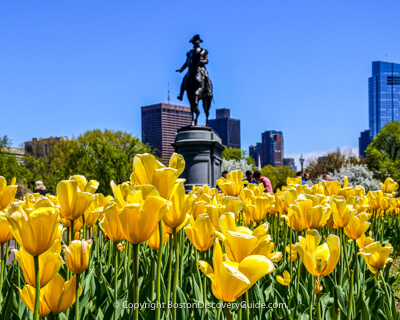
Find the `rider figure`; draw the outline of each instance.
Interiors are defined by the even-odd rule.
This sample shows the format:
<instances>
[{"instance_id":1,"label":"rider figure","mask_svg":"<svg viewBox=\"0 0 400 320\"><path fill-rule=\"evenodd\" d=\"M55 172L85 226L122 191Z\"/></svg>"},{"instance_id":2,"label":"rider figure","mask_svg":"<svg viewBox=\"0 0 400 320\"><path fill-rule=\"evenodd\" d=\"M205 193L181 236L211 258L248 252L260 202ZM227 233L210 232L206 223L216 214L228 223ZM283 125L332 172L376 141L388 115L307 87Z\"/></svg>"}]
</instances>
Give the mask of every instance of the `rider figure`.
<instances>
[{"instance_id":1,"label":"rider figure","mask_svg":"<svg viewBox=\"0 0 400 320\"><path fill-rule=\"evenodd\" d=\"M212 97L212 85L207 72L205 66L208 62L208 50L200 48L200 43L203 42L198 34L188 41L195 46L187 53L187 57L185 62L181 68L175 71L182 73L188 66L188 72L184 77L181 86L180 93L177 98L182 101L185 88L186 79L188 78L188 74L192 73L196 74L198 66L198 70L204 79L204 89L208 96Z\"/></svg>"}]
</instances>

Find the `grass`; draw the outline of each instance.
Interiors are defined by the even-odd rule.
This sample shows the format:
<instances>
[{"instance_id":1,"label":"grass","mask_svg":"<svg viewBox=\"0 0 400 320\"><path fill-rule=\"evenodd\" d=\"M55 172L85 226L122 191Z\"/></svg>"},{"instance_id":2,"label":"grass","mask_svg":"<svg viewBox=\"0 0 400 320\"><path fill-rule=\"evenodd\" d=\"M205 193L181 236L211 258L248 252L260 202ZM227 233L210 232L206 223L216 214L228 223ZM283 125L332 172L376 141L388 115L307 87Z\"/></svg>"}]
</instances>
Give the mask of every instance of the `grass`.
<instances>
[{"instance_id":1,"label":"grass","mask_svg":"<svg viewBox=\"0 0 400 320\"><path fill-rule=\"evenodd\" d=\"M394 259L392 264L390 268L390 273L391 275L396 277L397 278L395 282L393 283L392 288L393 288L396 299L396 307L400 312L400 256L398 252L393 259Z\"/></svg>"}]
</instances>

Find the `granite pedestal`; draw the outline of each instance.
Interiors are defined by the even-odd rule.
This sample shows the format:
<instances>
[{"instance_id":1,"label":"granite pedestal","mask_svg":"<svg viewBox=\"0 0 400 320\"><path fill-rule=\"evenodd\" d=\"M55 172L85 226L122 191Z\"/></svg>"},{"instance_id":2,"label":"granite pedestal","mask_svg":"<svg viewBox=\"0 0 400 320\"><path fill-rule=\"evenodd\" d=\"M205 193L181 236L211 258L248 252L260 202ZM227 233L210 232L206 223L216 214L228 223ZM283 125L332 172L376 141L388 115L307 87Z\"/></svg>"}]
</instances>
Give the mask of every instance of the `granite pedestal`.
<instances>
[{"instance_id":1,"label":"granite pedestal","mask_svg":"<svg viewBox=\"0 0 400 320\"><path fill-rule=\"evenodd\" d=\"M178 130L173 144L175 151L184 157L186 164L185 169L181 176L181 177L186 179L185 186L186 191L191 191L193 186L209 185L211 187L216 187L216 180L221 177L222 155L224 147L218 134L209 127L199 126L188 126Z\"/></svg>"}]
</instances>

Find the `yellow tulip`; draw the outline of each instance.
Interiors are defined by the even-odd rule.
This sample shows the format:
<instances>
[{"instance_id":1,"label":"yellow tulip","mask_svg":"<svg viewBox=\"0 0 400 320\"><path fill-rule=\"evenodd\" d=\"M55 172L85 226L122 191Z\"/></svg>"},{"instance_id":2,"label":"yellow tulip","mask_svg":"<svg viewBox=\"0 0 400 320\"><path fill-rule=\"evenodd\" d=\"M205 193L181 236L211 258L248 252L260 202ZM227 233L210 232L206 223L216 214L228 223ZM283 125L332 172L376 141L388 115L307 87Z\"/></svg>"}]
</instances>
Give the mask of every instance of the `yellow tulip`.
<instances>
[{"instance_id":1,"label":"yellow tulip","mask_svg":"<svg viewBox=\"0 0 400 320\"><path fill-rule=\"evenodd\" d=\"M91 204L93 200L93 195L88 192L81 192L78 186L78 182L74 180L63 180L58 183L56 188L57 192L57 196L59 200L60 206L60 212L63 217L71 220L75 220L82 216L85 210L87 210Z\"/></svg>"},{"instance_id":2,"label":"yellow tulip","mask_svg":"<svg viewBox=\"0 0 400 320\"><path fill-rule=\"evenodd\" d=\"M126 240L133 244L139 244L149 239L158 225L158 223L164 216L168 210L168 207L171 203L158 196L150 195L145 196L143 190L137 190L132 194L131 199L132 203L127 203L119 212L119 217L121 224L123 234Z\"/></svg>"},{"instance_id":3,"label":"yellow tulip","mask_svg":"<svg viewBox=\"0 0 400 320\"><path fill-rule=\"evenodd\" d=\"M115 243L119 242L124 239L124 235L123 235L121 223L119 217L119 212L116 203L112 203L108 205L105 211L103 219L99 222L100 227L104 233L109 239Z\"/></svg>"},{"instance_id":4,"label":"yellow tulip","mask_svg":"<svg viewBox=\"0 0 400 320\"><path fill-rule=\"evenodd\" d=\"M20 297L24 304L29 308L32 313L34 313L34 309L36 296L36 289L33 287L29 285L25 285L22 290L19 287L18 289L20 293ZM43 318L47 316L51 311L48 305L44 299L44 294L43 296L44 289L42 289L41 291L40 289L39 306L39 314L40 318Z\"/></svg>"},{"instance_id":5,"label":"yellow tulip","mask_svg":"<svg viewBox=\"0 0 400 320\"><path fill-rule=\"evenodd\" d=\"M398 187L398 183L393 180L392 178L388 177L383 184L381 183L378 184L382 187L382 192L384 193L395 194L395 190L397 190L399 186Z\"/></svg>"},{"instance_id":6,"label":"yellow tulip","mask_svg":"<svg viewBox=\"0 0 400 320\"><path fill-rule=\"evenodd\" d=\"M381 205L382 210L386 211L390 210L390 209L392 206L393 195L391 194L385 194L383 199Z\"/></svg>"},{"instance_id":7,"label":"yellow tulip","mask_svg":"<svg viewBox=\"0 0 400 320\"><path fill-rule=\"evenodd\" d=\"M356 241L357 244L360 249L364 248L364 247L369 245L373 243L374 241L374 239L372 237L372 231L370 231L368 237L364 234L361 235Z\"/></svg>"},{"instance_id":8,"label":"yellow tulip","mask_svg":"<svg viewBox=\"0 0 400 320\"><path fill-rule=\"evenodd\" d=\"M83 220L82 216L80 217L74 221L74 233L75 233L80 231L83 225ZM61 217L60 221L65 227L70 228L71 226L71 220L67 219L68 218L63 218Z\"/></svg>"},{"instance_id":9,"label":"yellow tulip","mask_svg":"<svg viewBox=\"0 0 400 320\"><path fill-rule=\"evenodd\" d=\"M204 193L202 194L196 198L192 209L192 215L194 218L195 219L201 214L206 213L206 208L205 210L204 206L210 203L213 197L205 193Z\"/></svg>"},{"instance_id":10,"label":"yellow tulip","mask_svg":"<svg viewBox=\"0 0 400 320\"><path fill-rule=\"evenodd\" d=\"M185 189L183 185L179 185L175 191L169 199L172 203L167 212L162 219L165 224L169 227L173 229L179 227L185 219L187 214L191 212L194 204L194 195L185 195Z\"/></svg>"},{"instance_id":11,"label":"yellow tulip","mask_svg":"<svg viewBox=\"0 0 400 320\"><path fill-rule=\"evenodd\" d=\"M44 299L51 311L57 314L65 311L69 308L75 303L76 297L76 275L70 278L70 280L66 281L64 279L60 274L56 274L52 280L49 283L43 290L43 295Z\"/></svg>"},{"instance_id":12,"label":"yellow tulip","mask_svg":"<svg viewBox=\"0 0 400 320\"><path fill-rule=\"evenodd\" d=\"M276 276L276 280L281 284L285 286L288 286L290 284L291 280L290 273L286 270L284 270L283 275L283 277L279 275Z\"/></svg>"},{"instance_id":13,"label":"yellow tulip","mask_svg":"<svg viewBox=\"0 0 400 320\"><path fill-rule=\"evenodd\" d=\"M6 216L4 212L0 212L0 245L9 241L12 237L12 235L9 228L10 225L7 220Z\"/></svg>"},{"instance_id":14,"label":"yellow tulip","mask_svg":"<svg viewBox=\"0 0 400 320\"><path fill-rule=\"evenodd\" d=\"M324 189L325 195L330 196L338 195L339 191L342 187L340 181L326 181L321 183L323 185Z\"/></svg>"},{"instance_id":15,"label":"yellow tulip","mask_svg":"<svg viewBox=\"0 0 400 320\"><path fill-rule=\"evenodd\" d=\"M393 261L393 259L388 257L393 250L393 248L389 242L383 248L380 242L375 242L362 248L358 254L361 255L368 266L371 272L375 274L379 273L379 271L385 269L387 263Z\"/></svg>"},{"instance_id":16,"label":"yellow tulip","mask_svg":"<svg viewBox=\"0 0 400 320\"><path fill-rule=\"evenodd\" d=\"M284 218L289 227L295 231L301 231L305 228L300 217L299 213L291 208L289 208L288 211L287 215L282 215L282 218Z\"/></svg>"},{"instance_id":17,"label":"yellow tulip","mask_svg":"<svg viewBox=\"0 0 400 320\"><path fill-rule=\"evenodd\" d=\"M95 180L93 180L87 181L86 177L85 177L82 175L74 175L69 178L69 180L75 180L78 184L79 189L83 192L88 192L94 194L96 191L99 185L99 182Z\"/></svg>"},{"instance_id":18,"label":"yellow tulip","mask_svg":"<svg viewBox=\"0 0 400 320\"><path fill-rule=\"evenodd\" d=\"M290 206L290 208L297 212L298 217L300 218L305 228L312 229L318 228L324 225L328 220L331 214L331 209L327 206L319 205L313 206L313 201L309 199L303 198L298 198L295 202L295 204Z\"/></svg>"},{"instance_id":19,"label":"yellow tulip","mask_svg":"<svg viewBox=\"0 0 400 320\"><path fill-rule=\"evenodd\" d=\"M92 247L93 240L74 240L70 242L69 246L63 245L62 248L65 252L65 261L67 266L69 270L75 274L80 274L84 272L88 267L89 263L90 251L91 245Z\"/></svg>"},{"instance_id":20,"label":"yellow tulip","mask_svg":"<svg viewBox=\"0 0 400 320\"><path fill-rule=\"evenodd\" d=\"M15 196L17 191L17 185L15 185L16 181L15 182L15 178L13 178L11 184L7 187L7 182L5 178L1 176L0 177L0 211L4 210L7 206L11 204L14 199Z\"/></svg>"},{"instance_id":21,"label":"yellow tulip","mask_svg":"<svg viewBox=\"0 0 400 320\"><path fill-rule=\"evenodd\" d=\"M185 231L186 235L195 248L200 251L206 251L212 246L214 239L214 233L215 229L212 223L207 214L200 214L196 220L190 217L189 224L186 228L185 226Z\"/></svg>"},{"instance_id":22,"label":"yellow tulip","mask_svg":"<svg viewBox=\"0 0 400 320\"><path fill-rule=\"evenodd\" d=\"M110 185L114 196L114 200L117 204L119 209L121 209L126 204L126 200L127 196L131 193L133 189L129 184L124 182L120 185L116 185L113 180L112 182L111 180Z\"/></svg>"},{"instance_id":23,"label":"yellow tulip","mask_svg":"<svg viewBox=\"0 0 400 320\"><path fill-rule=\"evenodd\" d=\"M275 269L272 261L265 257L256 255L248 257L241 261L240 263L228 261L223 261L223 253L217 239L214 244L213 253L213 268L206 261L199 261L197 264L202 272L209 278L211 279L213 295L218 299L228 302L234 302L239 297L252 287L254 283L267 274L272 273Z\"/></svg>"},{"instance_id":24,"label":"yellow tulip","mask_svg":"<svg viewBox=\"0 0 400 320\"><path fill-rule=\"evenodd\" d=\"M160 244L159 225L157 225L157 226L151 237L147 240L147 244L150 245L148 246L154 250L158 250ZM169 240L169 235L163 227L163 244L167 243Z\"/></svg>"},{"instance_id":25,"label":"yellow tulip","mask_svg":"<svg viewBox=\"0 0 400 320\"><path fill-rule=\"evenodd\" d=\"M189 214L186 214L185 220L183 221L181 225L179 225L176 229L176 233L177 233L183 228L184 228L191 217ZM169 234L173 234L173 229L169 227L164 223L163 226L165 232Z\"/></svg>"},{"instance_id":26,"label":"yellow tulip","mask_svg":"<svg viewBox=\"0 0 400 320\"><path fill-rule=\"evenodd\" d=\"M238 197L244 185L243 178L243 172L239 170L235 170L228 174L227 175L226 179L222 177L216 182L220 189L228 196L231 196Z\"/></svg>"},{"instance_id":27,"label":"yellow tulip","mask_svg":"<svg viewBox=\"0 0 400 320\"><path fill-rule=\"evenodd\" d=\"M351 218L355 215L356 211L353 207L352 205L347 205L346 200L343 196L333 196L330 201L330 205L331 207L333 220L335 224L339 227L344 228L350 222Z\"/></svg>"},{"instance_id":28,"label":"yellow tulip","mask_svg":"<svg viewBox=\"0 0 400 320\"><path fill-rule=\"evenodd\" d=\"M261 197L263 194L265 189L264 188L263 184L256 184L250 183L252 184L248 184L247 189L252 191L255 197Z\"/></svg>"},{"instance_id":29,"label":"yellow tulip","mask_svg":"<svg viewBox=\"0 0 400 320\"><path fill-rule=\"evenodd\" d=\"M376 191L369 191L367 195L369 203L369 208L373 210L376 210L381 208L384 197L383 194L384 193L380 190Z\"/></svg>"},{"instance_id":30,"label":"yellow tulip","mask_svg":"<svg viewBox=\"0 0 400 320\"><path fill-rule=\"evenodd\" d=\"M84 213L85 223L88 228L91 228L96 222L100 217L100 219L104 218L102 216L107 205L111 200L111 196L104 197L104 195L102 194L94 194L93 202L92 202L90 206Z\"/></svg>"},{"instance_id":31,"label":"yellow tulip","mask_svg":"<svg viewBox=\"0 0 400 320\"><path fill-rule=\"evenodd\" d=\"M368 229L371 223L369 222L368 221L370 217L369 215L364 212L352 217L349 223L344 229L345 234L352 240L356 240L362 236Z\"/></svg>"},{"instance_id":32,"label":"yellow tulip","mask_svg":"<svg viewBox=\"0 0 400 320\"><path fill-rule=\"evenodd\" d=\"M13 204L7 212L6 216L10 226L9 228L13 236L20 245L32 256L38 256L47 251L53 244L58 234L59 220L59 213L57 208L46 198L37 201L33 208L31 213L28 216L18 204Z\"/></svg>"},{"instance_id":33,"label":"yellow tulip","mask_svg":"<svg viewBox=\"0 0 400 320\"><path fill-rule=\"evenodd\" d=\"M234 213L236 218L239 216L239 212L242 210L243 206L243 202L239 199L235 197L231 196L224 196L221 200L221 208L222 212L230 212Z\"/></svg>"},{"instance_id":34,"label":"yellow tulip","mask_svg":"<svg viewBox=\"0 0 400 320\"><path fill-rule=\"evenodd\" d=\"M119 252L123 252L124 251L126 247L126 243L119 243L117 246L117 248Z\"/></svg>"},{"instance_id":35,"label":"yellow tulip","mask_svg":"<svg viewBox=\"0 0 400 320\"><path fill-rule=\"evenodd\" d=\"M300 256L302 261L309 273L316 277L329 275L335 268L338 262L340 254L340 241L338 237L331 234L326 239L326 243L318 246L322 238L317 230L306 230L306 238L299 237L300 242L296 243L294 246Z\"/></svg>"},{"instance_id":36,"label":"yellow tulip","mask_svg":"<svg viewBox=\"0 0 400 320\"><path fill-rule=\"evenodd\" d=\"M258 223L264 220L269 208L272 204L270 198L264 197L257 197L259 198L248 199L246 199L251 201L246 201L246 202L243 208L244 212L249 215L250 219L254 222Z\"/></svg>"},{"instance_id":37,"label":"yellow tulip","mask_svg":"<svg viewBox=\"0 0 400 320\"><path fill-rule=\"evenodd\" d=\"M61 251L61 240L56 239L50 249L45 252L39 256L39 260L40 286L41 288L45 287L58 272L64 263L64 262L60 255ZM23 249L19 250L20 251L14 249L13 251L20 267L23 273L25 281L32 287L36 287L36 280L35 275L34 260L32 256L27 252Z\"/></svg>"},{"instance_id":38,"label":"yellow tulip","mask_svg":"<svg viewBox=\"0 0 400 320\"><path fill-rule=\"evenodd\" d=\"M302 183L302 179L301 177L293 178L287 177L287 184L288 186L293 185L301 185Z\"/></svg>"}]
</instances>

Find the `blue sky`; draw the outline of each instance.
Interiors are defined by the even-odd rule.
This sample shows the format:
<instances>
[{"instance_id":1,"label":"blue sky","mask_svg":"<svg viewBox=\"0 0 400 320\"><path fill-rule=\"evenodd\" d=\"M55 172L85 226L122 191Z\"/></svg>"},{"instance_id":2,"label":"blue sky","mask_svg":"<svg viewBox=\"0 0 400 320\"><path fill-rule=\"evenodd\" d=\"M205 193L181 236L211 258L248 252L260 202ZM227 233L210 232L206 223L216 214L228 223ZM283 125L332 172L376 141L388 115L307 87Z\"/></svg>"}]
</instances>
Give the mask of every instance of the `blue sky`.
<instances>
[{"instance_id":1,"label":"blue sky","mask_svg":"<svg viewBox=\"0 0 400 320\"><path fill-rule=\"evenodd\" d=\"M260 140L262 131L273 129L284 131L285 155L315 154L340 147L354 148L358 146L359 132L368 128L368 78L371 73L371 61L378 60L400 62L399 20L399 1L261 1L169 1L17 1L5 1L0 4L0 135L8 135L16 146L34 137L61 136L76 136L89 129L99 128L120 129L141 137L140 106L167 101L168 81L170 85L171 103L181 104L176 98L183 75L174 71L184 63L185 54L191 47L188 40L198 32L204 40L203 47L209 50L209 73L213 82L215 102L210 113L214 117L216 108L230 108L232 117L241 119L242 145L244 149Z\"/></svg>"}]
</instances>

